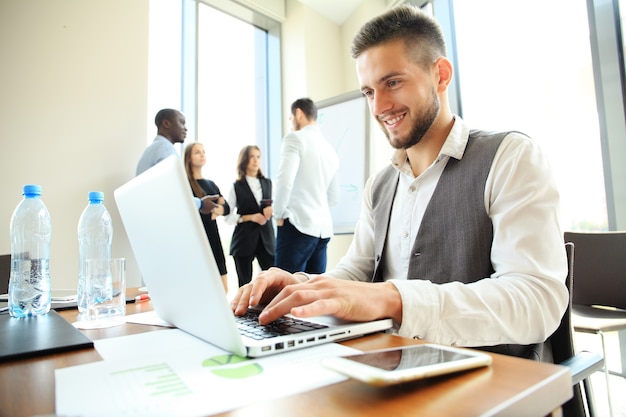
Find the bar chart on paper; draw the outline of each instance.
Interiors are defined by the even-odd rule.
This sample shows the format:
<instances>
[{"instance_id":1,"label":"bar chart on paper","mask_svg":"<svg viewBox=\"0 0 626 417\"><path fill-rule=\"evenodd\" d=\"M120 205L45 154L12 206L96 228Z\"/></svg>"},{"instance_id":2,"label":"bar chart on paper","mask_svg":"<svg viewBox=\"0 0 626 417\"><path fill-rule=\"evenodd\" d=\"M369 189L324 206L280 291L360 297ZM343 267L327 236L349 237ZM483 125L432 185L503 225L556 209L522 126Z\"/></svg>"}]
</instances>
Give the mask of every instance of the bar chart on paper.
<instances>
[{"instance_id":1,"label":"bar chart on paper","mask_svg":"<svg viewBox=\"0 0 626 417\"><path fill-rule=\"evenodd\" d=\"M111 373L112 378L128 378L132 379L133 385L141 386L145 390L143 394L152 397L179 397L193 394L191 390L185 383L179 375L175 373L167 363L151 365L141 367L122 370ZM125 381L119 381L124 385L130 385Z\"/></svg>"},{"instance_id":2,"label":"bar chart on paper","mask_svg":"<svg viewBox=\"0 0 626 417\"><path fill-rule=\"evenodd\" d=\"M156 411L171 407L172 403L179 400L188 401L188 397L198 392L198 384L216 385L216 379L231 380L241 380L259 375L263 372L263 368L260 364L250 361L250 359L231 354L213 355L205 359L186 366L183 372L184 376L177 372L169 363L165 362L118 370L109 373L110 383L117 387L126 387L126 391L129 400L145 404L143 408L144 413L146 404L161 404L154 410Z\"/></svg>"},{"instance_id":3,"label":"bar chart on paper","mask_svg":"<svg viewBox=\"0 0 626 417\"><path fill-rule=\"evenodd\" d=\"M103 405L109 415L126 416L157 416L170 414L179 410L181 416L190 415L198 411L200 406L197 402L198 391L194 384L194 376L204 370L198 365L192 366L188 364L183 368L176 369L175 361L164 361L166 362L146 363L139 366L122 367L114 366L101 370L103 378L99 378L102 384L99 389L112 393L109 397L111 404ZM211 380L206 380L207 385L212 385Z\"/></svg>"}]
</instances>

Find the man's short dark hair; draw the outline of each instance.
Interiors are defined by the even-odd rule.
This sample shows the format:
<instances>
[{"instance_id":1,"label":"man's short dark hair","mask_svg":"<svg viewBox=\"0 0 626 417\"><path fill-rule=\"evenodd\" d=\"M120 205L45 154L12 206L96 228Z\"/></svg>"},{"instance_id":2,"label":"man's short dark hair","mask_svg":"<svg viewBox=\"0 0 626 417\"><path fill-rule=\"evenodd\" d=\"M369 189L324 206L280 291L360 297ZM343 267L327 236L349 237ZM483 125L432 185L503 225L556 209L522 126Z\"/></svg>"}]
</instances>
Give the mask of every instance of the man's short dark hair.
<instances>
[{"instance_id":1,"label":"man's short dark hair","mask_svg":"<svg viewBox=\"0 0 626 417\"><path fill-rule=\"evenodd\" d=\"M313 101L309 98L300 98L292 103L291 110L291 114L295 116L296 109L300 109L305 115L308 120L317 121L317 108Z\"/></svg>"},{"instance_id":2,"label":"man's short dark hair","mask_svg":"<svg viewBox=\"0 0 626 417\"><path fill-rule=\"evenodd\" d=\"M164 120L173 121L174 121L175 117L178 115L179 111L174 109L167 108L161 110L156 114L155 119L155 124L159 129Z\"/></svg>"},{"instance_id":3,"label":"man's short dark hair","mask_svg":"<svg viewBox=\"0 0 626 417\"><path fill-rule=\"evenodd\" d=\"M372 19L361 28L353 40L351 48L352 57L356 59L367 49L392 41L400 40L404 42L407 53L416 64L428 67L440 57L446 55L446 48L444 36L440 25L433 17L416 6L406 4L394 8L379 16Z\"/></svg>"}]
</instances>

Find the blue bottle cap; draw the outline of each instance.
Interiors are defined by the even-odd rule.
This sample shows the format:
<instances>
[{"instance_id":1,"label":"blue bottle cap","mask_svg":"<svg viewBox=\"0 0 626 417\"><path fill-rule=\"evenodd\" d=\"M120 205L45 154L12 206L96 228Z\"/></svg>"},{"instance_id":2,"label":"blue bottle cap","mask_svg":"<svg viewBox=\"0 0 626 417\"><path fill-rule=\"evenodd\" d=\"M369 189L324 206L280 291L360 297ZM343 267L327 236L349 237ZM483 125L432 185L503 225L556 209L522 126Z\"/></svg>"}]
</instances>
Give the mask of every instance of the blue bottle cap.
<instances>
[{"instance_id":1,"label":"blue bottle cap","mask_svg":"<svg viewBox=\"0 0 626 417\"><path fill-rule=\"evenodd\" d=\"M27 198L31 198L41 196L42 190L41 186L37 185L29 184L23 186L23 195Z\"/></svg>"},{"instance_id":2,"label":"blue bottle cap","mask_svg":"<svg viewBox=\"0 0 626 417\"><path fill-rule=\"evenodd\" d=\"M88 198L90 203L96 203L103 202L104 198L104 193L99 191L92 191L88 193Z\"/></svg>"}]
</instances>

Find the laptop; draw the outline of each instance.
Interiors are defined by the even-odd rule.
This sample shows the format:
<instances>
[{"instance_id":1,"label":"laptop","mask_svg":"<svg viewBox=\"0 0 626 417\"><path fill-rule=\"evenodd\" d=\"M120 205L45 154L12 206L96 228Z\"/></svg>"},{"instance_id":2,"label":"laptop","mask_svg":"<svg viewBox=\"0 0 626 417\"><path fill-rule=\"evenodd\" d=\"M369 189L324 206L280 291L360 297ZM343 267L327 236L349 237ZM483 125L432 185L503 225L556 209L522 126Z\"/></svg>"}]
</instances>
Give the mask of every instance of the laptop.
<instances>
[{"instance_id":1,"label":"laptop","mask_svg":"<svg viewBox=\"0 0 626 417\"><path fill-rule=\"evenodd\" d=\"M51 310L48 314L22 318L13 318L6 312L0 314L0 362L32 357L54 353L89 348L93 347L93 342L55 311Z\"/></svg>"},{"instance_id":2,"label":"laptop","mask_svg":"<svg viewBox=\"0 0 626 417\"><path fill-rule=\"evenodd\" d=\"M210 245L201 221L182 162L178 156L171 156L134 178L114 191L114 198L145 283L148 288L154 309L159 318L192 335L239 356L258 357L330 342L335 342L392 328L392 319L386 319L369 322L349 322L326 316L305 319L313 323L315 329L281 336L265 338L274 334L274 329L263 326L259 333L249 332L247 336L240 331L244 324L238 324L227 299ZM305 329L306 325L295 324L294 329ZM253 317L248 324L256 324ZM285 316L284 321L293 317Z\"/></svg>"}]
</instances>

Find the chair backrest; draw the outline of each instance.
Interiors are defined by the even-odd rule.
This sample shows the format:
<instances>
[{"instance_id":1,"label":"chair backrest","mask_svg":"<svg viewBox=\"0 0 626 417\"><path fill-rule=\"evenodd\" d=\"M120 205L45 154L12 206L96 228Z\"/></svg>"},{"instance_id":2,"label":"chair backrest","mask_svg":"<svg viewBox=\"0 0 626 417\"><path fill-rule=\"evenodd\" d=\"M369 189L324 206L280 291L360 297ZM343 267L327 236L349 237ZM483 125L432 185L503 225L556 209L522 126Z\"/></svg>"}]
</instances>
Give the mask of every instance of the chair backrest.
<instances>
[{"instance_id":1,"label":"chair backrest","mask_svg":"<svg viewBox=\"0 0 626 417\"><path fill-rule=\"evenodd\" d=\"M567 308L556 331L549 337L548 341L552 351L553 359L554 363L559 364L575 356L573 336L573 330L571 320L573 286L574 272L574 250L575 246L570 242L566 242L565 247L568 264L568 271L565 283L568 289L570 297ZM573 384L573 398L564 404L563 409L563 416L572 417L581 417L586 416L580 384Z\"/></svg>"},{"instance_id":2,"label":"chair backrest","mask_svg":"<svg viewBox=\"0 0 626 417\"><path fill-rule=\"evenodd\" d=\"M567 309L562 318L559 326L555 332L549 337L554 363L560 363L570 358L575 355L573 336L573 331L571 321L571 312L573 288L573 278L574 246L571 242L566 242L565 246L568 264L568 272L565 283L568 289L570 298Z\"/></svg>"},{"instance_id":3,"label":"chair backrest","mask_svg":"<svg viewBox=\"0 0 626 417\"><path fill-rule=\"evenodd\" d=\"M597 233L585 232L565 232L564 237L565 242L573 242L576 248L576 256L574 260L574 268L576 272L576 283L575 290L572 295L574 304L583 305L601 305L626 309L626 232L601 232Z\"/></svg>"},{"instance_id":4,"label":"chair backrest","mask_svg":"<svg viewBox=\"0 0 626 417\"><path fill-rule=\"evenodd\" d=\"M0 255L0 294L4 294L8 292L8 287L10 275L10 266L11 254L5 255Z\"/></svg>"}]
</instances>

